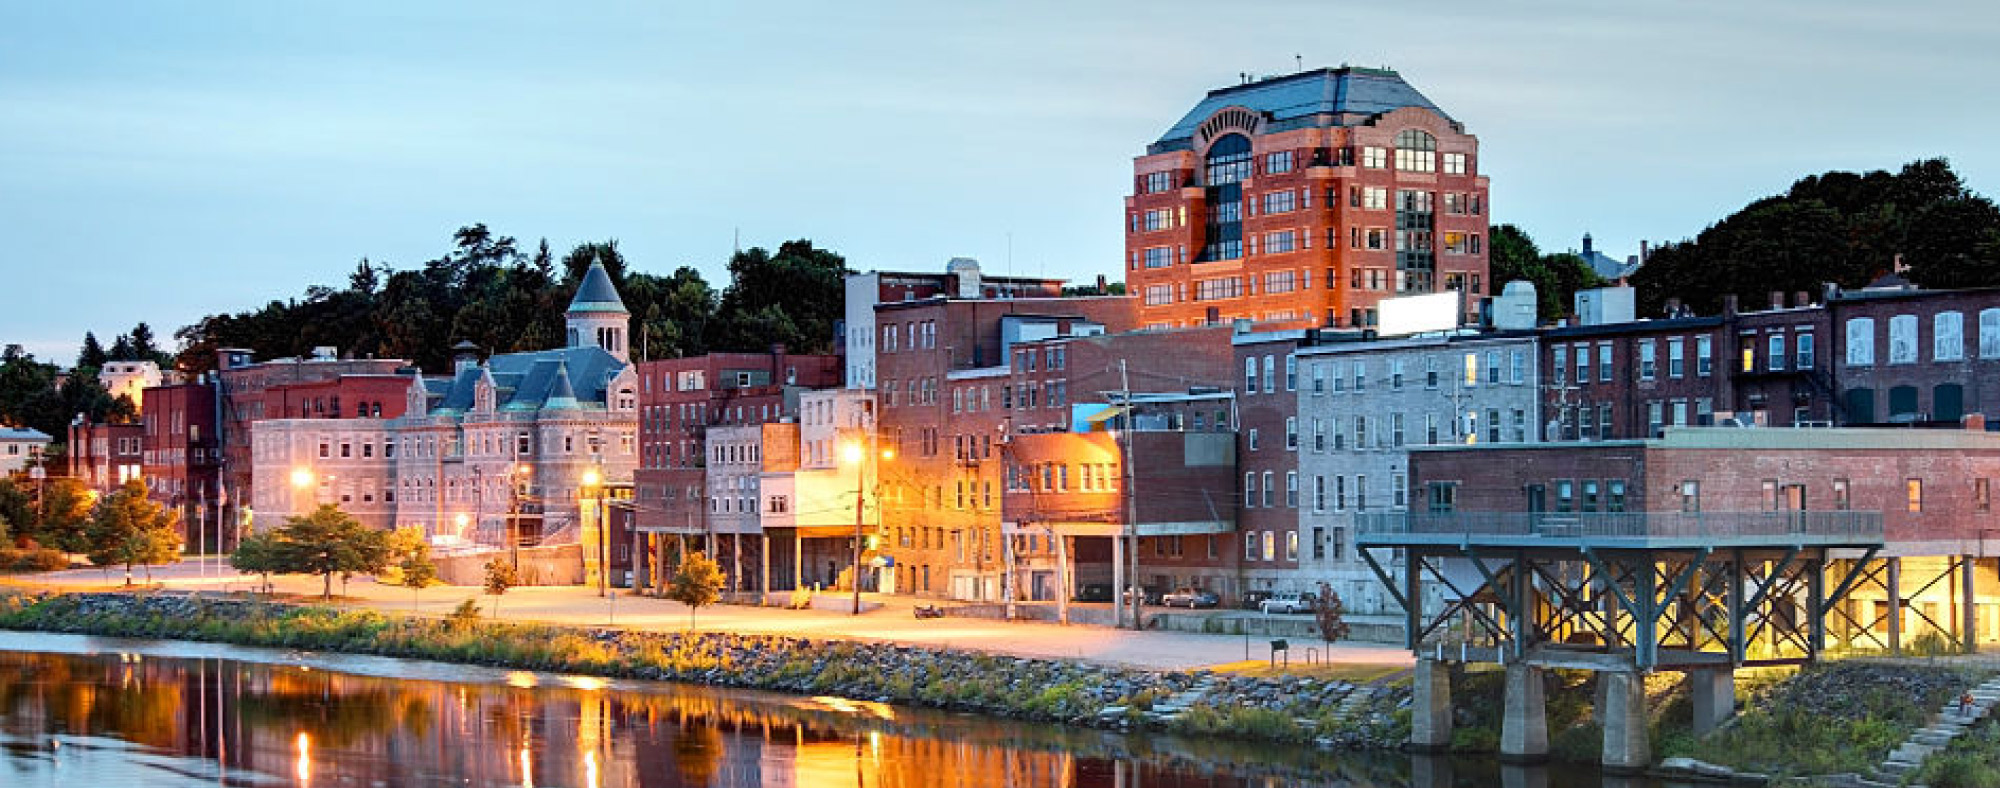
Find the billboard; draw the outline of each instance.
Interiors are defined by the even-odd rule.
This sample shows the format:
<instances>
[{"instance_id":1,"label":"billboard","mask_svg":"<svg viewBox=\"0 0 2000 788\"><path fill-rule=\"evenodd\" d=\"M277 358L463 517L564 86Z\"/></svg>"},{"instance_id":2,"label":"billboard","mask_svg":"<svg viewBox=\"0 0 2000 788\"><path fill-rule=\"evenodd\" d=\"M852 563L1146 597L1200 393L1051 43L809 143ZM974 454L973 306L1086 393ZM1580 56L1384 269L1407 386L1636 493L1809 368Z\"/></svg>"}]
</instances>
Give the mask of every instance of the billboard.
<instances>
[{"instance_id":1,"label":"billboard","mask_svg":"<svg viewBox=\"0 0 2000 788\"><path fill-rule=\"evenodd\" d=\"M1460 302L1461 294L1455 290L1432 294L1385 299L1378 303L1378 336L1396 336L1430 332L1450 331L1459 327L1461 315Z\"/></svg>"}]
</instances>

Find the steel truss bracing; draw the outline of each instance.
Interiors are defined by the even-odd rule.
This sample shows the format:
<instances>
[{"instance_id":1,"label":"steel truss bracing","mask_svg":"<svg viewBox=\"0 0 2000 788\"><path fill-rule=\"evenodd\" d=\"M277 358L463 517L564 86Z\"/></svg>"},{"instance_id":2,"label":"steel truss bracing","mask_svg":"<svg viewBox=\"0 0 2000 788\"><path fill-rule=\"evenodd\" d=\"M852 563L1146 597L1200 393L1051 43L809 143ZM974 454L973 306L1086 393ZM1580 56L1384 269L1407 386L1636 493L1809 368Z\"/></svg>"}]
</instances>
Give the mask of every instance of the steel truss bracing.
<instances>
[{"instance_id":1,"label":"steel truss bracing","mask_svg":"<svg viewBox=\"0 0 2000 788\"><path fill-rule=\"evenodd\" d=\"M1359 552L1406 613L1406 645L1416 652L1463 660L1509 662L1567 652L1619 655L1641 670L1710 666L1788 664L1814 660L1825 647L1829 615L1844 615L1843 598L1878 574L1868 570L1876 548L1869 547L1861 561L1829 561L1825 547L1796 545L1726 547L1692 546L1609 547L1582 543L1561 546L1476 544L1466 539L1457 544L1401 544L1402 560L1384 563L1373 545Z\"/></svg>"}]
</instances>

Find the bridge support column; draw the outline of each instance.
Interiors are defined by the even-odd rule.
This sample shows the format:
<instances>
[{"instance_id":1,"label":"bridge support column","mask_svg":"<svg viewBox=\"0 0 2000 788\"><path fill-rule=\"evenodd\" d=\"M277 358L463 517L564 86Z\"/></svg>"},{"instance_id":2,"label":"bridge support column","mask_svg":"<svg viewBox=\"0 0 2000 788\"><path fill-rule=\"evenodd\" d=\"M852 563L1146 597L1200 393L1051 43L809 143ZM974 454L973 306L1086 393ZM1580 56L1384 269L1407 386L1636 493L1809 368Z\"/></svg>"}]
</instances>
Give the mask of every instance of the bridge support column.
<instances>
[{"instance_id":1,"label":"bridge support column","mask_svg":"<svg viewBox=\"0 0 2000 788\"><path fill-rule=\"evenodd\" d=\"M1734 714L1734 670L1727 668L1710 669L1690 670L1687 674L1692 702L1693 732L1698 736L1712 731Z\"/></svg>"},{"instance_id":2,"label":"bridge support column","mask_svg":"<svg viewBox=\"0 0 2000 788\"><path fill-rule=\"evenodd\" d=\"M1449 666L1431 658L1421 658L1417 661L1412 686L1412 709L1410 746L1415 750L1429 752L1443 751L1450 746L1453 730Z\"/></svg>"},{"instance_id":3,"label":"bridge support column","mask_svg":"<svg viewBox=\"0 0 2000 788\"><path fill-rule=\"evenodd\" d=\"M1599 721L1602 727L1602 765L1608 771L1636 771L1650 767L1650 745L1647 728L1648 718L1643 676L1635 672L1601 672L1598 679L1605 684L1606 703L1599 713Z\"/></svg>"},{"instance_id":4,"label":"bridge support column","mask_svg":"<svg viewBox=\"0 0 2000 788\"><path fill-rule=\"evenodd\" d=\"M1502 761L1531 762L1545 760L1549 754L1546 713L1544 670L1520 662L1506 665L1504 708L1500 752Z\"/></svg>"}]
</instances>

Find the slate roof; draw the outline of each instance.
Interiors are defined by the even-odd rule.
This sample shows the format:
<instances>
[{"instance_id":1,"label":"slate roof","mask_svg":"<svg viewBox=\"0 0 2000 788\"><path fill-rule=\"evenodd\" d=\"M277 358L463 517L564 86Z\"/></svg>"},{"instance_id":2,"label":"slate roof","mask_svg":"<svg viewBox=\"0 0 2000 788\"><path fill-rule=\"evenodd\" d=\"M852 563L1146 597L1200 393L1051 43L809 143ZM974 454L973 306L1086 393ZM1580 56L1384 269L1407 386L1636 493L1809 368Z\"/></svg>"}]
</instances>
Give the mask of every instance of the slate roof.
<instances>
[{"instance_id":1,"label":"slate roof","mask_svg":"<svg viewBox=\"0 0 2000 788\"><path fill-rule=\"evenodd\" d=\"M5 427L0 427L0 440L11 441L30 441L47 442L52 440L51 436L34 429Z\"/></svg>"},{"instance_id":2,"label":"slate roof","mask_svg":"<svg viewBox=\"0 0 2000 788\"><path fill-rule=\"evenodd\" d=\"M628 311L601 261L593 261L580 283L567 312L613 312L624 313Z\"/></svg>"},{"instance_id":3,"label":"slate roof","mask_svg":"<svg viewBox=\"0 0 2000 788\"><path fill-rule=\"evenodd\" d=\"M626 367L626 363L600 348L580 347L497 355L489 358L485 366L467 368L448 378L426 378L425 385L434 398L432 412L464 412L473 409L475 388L480 377L490 371L497 389L496 407L501 410L528 410L603 407L609 383Z\"/></svg>"},{"instance_id":4,"label":"slate roof","mask_svg":"<svg viewBox=\"0 0 2000 788\"><path fill-rule=\"evenodd\" d=\"M1156 145L1189 140L1198 126L1222 107L1236 105L1263 112L1274 130L1311 125L1350 125L1354 121L1337 116L1352 113L1367 117L1406 107L1421 107L1451 118L1392 70L1343 67L1319 69L1210 91L1204 99L1162 135ZM1332 116L1315 123L1314 115Z\"/></svg>"},{"instance_id":5,"label":"slate roof","mask_svg":"<svg viewBox=\"0 0 2000 788\"><path fill-rule=\"evenodd\" d=\"M1607 281L1612 281L1631 276L1640 268L1640 264L1611 257L1593 250L1579 254L1587 265L1601 278Z\"/></svg>"}]
</instances>

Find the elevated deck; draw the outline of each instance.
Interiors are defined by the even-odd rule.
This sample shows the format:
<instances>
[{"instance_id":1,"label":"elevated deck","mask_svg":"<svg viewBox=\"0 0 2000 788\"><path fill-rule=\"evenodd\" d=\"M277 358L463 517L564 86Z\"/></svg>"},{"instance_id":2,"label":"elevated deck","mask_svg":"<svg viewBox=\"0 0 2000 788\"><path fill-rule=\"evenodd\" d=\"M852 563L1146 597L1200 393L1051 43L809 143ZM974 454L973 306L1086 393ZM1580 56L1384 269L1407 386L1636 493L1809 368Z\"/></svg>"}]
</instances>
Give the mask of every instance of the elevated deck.
<instances>
[{"instance_id":1,"label":"elevated deck","mask_svg":"<svg viewBox=\"0 0 2000 788\"><path fill-rule=\"evenodd\" d=\"M1358 548L1445 548L1549 551L1579 553L1589 550L1655 550L1841 548L1861 549L1878 548L1883 544L1883 518L1880 512L1828 511L1676 512L1578 513L1412 513L1364 513L1356 516Z\"/></svg>"}]
</instances>

